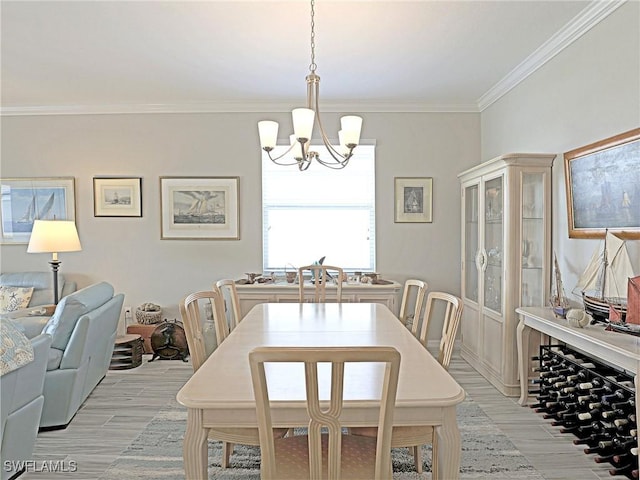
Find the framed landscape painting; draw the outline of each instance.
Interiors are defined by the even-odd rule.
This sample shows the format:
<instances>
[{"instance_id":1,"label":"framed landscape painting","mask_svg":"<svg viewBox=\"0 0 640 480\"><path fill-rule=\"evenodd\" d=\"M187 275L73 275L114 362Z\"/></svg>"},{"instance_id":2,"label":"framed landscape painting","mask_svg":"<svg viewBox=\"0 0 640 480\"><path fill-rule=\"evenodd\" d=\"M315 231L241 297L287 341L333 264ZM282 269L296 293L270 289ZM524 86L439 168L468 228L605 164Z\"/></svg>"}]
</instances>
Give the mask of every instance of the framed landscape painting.
<instances>
[{"instance_id":1,"label":"framed landscape painting","mask_svg":"<svg viewBox=\"0 0 640 480\"><path fill-rule=\"evenodd\" d=\"M53 177L49 178L0 178L1 194L0 217L2 234L0 239L0 243L9 244L25 244L29 242L34 220L75 220L75 186L74 177Z\"/></svg>"},{"instance_id":2,"label":"framed landscape painting","mask_svg":"<svg viewBox=\"0 0 640 480\"><path fill-rule=\"evenodd\" d=\"M607 229L621 238L634 239L640 238L640 128L564 153L564 158L569 234L569 238L604 238Z\"/></svg>"},{"instance_id":3,"label":"framed landscape painting","mask_svg":"<svg viewBox=\"0 0 640 480\"><path fill-rule=\"evenodd\" d=\"M396 177L394 186L395 196L395 214L394 219L395 223L428 223L432 222L432 177Z\"/></svg>"},{"instance_id":4,"label":"framed landscape painting","mask_svg":"<svg viewBox=\"0 0 640 480\"><path fill-rule=\"evenodd\" d=\"M138 177L94 177L93 181L94 197L94 217L142 217L142 211L141 188L142 179Z\"/></svg>"},{"instance_id":5,"label":"framed landscape painting","mask_svg":"<svg viewBox=\"0 0 640 480\"><path fill-rule=\"evenodd\" d=\"M236 240L240 239L239 226L239 177L160 177L161 214L161 239Z\"/></svg>"}]
</instances>

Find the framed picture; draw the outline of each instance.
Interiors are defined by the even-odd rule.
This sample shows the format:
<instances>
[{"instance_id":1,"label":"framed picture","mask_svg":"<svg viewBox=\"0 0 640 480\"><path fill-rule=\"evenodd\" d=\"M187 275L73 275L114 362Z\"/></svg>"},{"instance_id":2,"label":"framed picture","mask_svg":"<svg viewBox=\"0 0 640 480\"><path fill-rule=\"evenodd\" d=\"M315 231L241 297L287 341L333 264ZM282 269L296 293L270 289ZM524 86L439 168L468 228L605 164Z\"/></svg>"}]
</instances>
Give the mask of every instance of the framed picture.
<instances>
[{"instance_id":1,"label":"framed picture","mask_svg":"<svg viewBox=\"0 0 640 480\"><path fill-rule=\"evenodd\" d=\"M395 223L428 223L432 222L432 177L396 177L394 190L395 194Z\"/></svg>"},{"instance_id":2,"label":"framed picture","mask_svg":"<svg viewBox=\"0 0 640 480\"><path fill-rule=\"evenodd\" d=\"M94 204L94 217L142 217L142 206L141 187L142 179L138 177L93 177Z\"/></svg>"},{"instance_id":3,"label":"framed picture","mask_svg":"<svg viewBox=\"0 0 640 480\"><path fill-rule=\"evenodd\" d=\"M236 240L240 239L239 226L239 177L160 177L161 215L161 239L229 239Z\"/></svg>"},{"instance_id":4,"label":"framed picture","mask_svg":"<svg viewBox=\"0 0 640 480\"><path fill-rule=\"evenodd\" d=\"M52 177L50 178L0 178L1 194L0 217L2 234L0 242L6 244L25 244L29 242L34 220L38 219L51 220L55 219L64 220L75 220L75 184L74 177Z\"/></svg>"},{"instance_id":5,"label":"framed picture","mask_svg":"<svg viewBox=\"0 0 640 480\"><path fill-rule=\"evenodd\" d=\"M607 229L621 238L640 239L640 128L564 153L565 175L569 232L569 238L603 238Z\"/></svg>"}]
</instances>

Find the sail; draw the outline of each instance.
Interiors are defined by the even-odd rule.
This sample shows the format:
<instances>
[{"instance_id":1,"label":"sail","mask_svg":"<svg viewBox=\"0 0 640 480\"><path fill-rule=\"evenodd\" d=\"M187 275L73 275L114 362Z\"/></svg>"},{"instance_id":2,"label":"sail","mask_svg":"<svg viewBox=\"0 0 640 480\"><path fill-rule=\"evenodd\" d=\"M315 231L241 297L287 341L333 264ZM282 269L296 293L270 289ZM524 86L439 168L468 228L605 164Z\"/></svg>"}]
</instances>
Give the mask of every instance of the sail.
<instances>
[{"instance_id":1,"label":"sail","mask_svg":"<svg viewBox=\"0 0 640 480\"><path fill-rule=\"evenodd\" d=\"M578 280L576 289L595 297L607 299L626 299L627 279L634 276L633 268L626 247L625 242L607 231L605 242L595 250L587 267Z\"/></svg>"},{"instance_id":2,"label":"sail","mask_svg":"<svg viewBox=\"0 0 640 480\"><path fill-rule=\"evenodd\" d=\"M37 218L41 220L46 219L52 207L53 206L55 193L52 193L47 201L40 211L39 215Z\"/></svg>"},{"instance_id":3,"label":"sail","mask_svg":"<svg viewBox=\"0 0 640 480\"><path fill-rule=\"evenodd\" d=\"M25 213L18 221L18 223L29 223L33 222L34 218L35 206L36 199L34 194L31 201L29 204Z\"/></svg>"}]
</instances>

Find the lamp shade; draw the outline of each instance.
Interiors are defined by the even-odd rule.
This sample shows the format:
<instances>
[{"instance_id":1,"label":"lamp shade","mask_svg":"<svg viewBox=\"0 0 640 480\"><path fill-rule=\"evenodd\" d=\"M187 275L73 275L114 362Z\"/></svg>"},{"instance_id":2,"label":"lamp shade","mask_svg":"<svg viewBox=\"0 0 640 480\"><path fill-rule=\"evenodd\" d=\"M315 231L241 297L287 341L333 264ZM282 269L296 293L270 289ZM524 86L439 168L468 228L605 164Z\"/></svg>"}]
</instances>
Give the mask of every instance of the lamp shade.
<instances>
[{"instance_id":1,"label":"lamp shade","mask_svg":"<svg viewBox=\"0 0 640 480\"><path fill-rule=\"evenodd\" d=\"M27 250L30 253L51 253L80 251L82 249L76 227L74 221L58 220L35 220Z\"/></svg>"}]
</instances>

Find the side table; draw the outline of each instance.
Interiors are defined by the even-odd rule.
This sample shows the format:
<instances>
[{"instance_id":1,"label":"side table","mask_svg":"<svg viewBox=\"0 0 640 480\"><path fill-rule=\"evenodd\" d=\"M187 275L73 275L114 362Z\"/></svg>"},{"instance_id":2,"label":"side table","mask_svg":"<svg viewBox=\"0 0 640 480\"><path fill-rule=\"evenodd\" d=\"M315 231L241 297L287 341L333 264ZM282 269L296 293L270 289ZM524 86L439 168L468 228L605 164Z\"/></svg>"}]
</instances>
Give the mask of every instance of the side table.
<instances>
[{"instance_id":1,"label":"side table","mask_svg":"<svg viewBox=\"0 0 640 480\"><path fill-rule=\"evenodd\" d=\"M150 338L158 324L132 324L127 326L127 334L138 334L142 337L144 345L144 354L154 354Z\"/></svg>"},{"instance_id":2,"label":"side table","mask_svg":"<svg viewBox=\"0 0 640 480\"><path fill-rule=\"evenodd\" d=\"M129 369L137 367L142 364L143 341L141 336L137 334L127 334L116 338L112 357L109 368L111 370Z\"/></svg>"}]
</instances>

